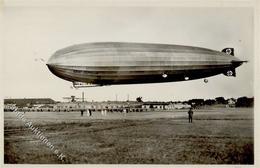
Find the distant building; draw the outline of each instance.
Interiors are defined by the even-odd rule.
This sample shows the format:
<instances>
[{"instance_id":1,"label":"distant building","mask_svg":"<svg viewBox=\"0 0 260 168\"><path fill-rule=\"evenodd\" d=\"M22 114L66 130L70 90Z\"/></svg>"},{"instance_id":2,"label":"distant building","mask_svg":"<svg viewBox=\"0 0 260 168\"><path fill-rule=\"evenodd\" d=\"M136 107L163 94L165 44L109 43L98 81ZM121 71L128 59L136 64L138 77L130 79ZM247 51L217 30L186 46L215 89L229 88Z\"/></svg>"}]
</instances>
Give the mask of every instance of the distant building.
<instances>
[{"instance_id":1,"label":"distant building","mask_svg":"<svg viewBox=\"0 0 260 168\"><path fill-rule=\"evenodd\" d=\"M186 109L190 108L192 103L199 106L211 104L215 106L228 107L234 107L238 104L236 99L230 98L232 99L227 99L226 104L217 104L208 100L208 103L203 104L202 99L193 99L189 101L181 102L180 101L176 102L159 102L151 101L147 102L129 101L113 101L93 102L95 101L89 102L85 101L85 102L78 101L68 102L56 102L49 98L33 98L29 99L4 99L5 108L4 106L5 111L12 111L12 109L18 108L18 110L25 111L48 112L46 111L67 112L85 110L89 110L103 112L132 112L155 111L167 111L178 109ZM242 96L240 104L246 102ZM253 102L251 99L247 98L248 101Z\"/></svg>"},{"instance_id":2,"label":"distant building","mask_svg":"<svg viewBox=\"0 0 260 168\"><path fill-rule=\"evenodd\" d=\"M53 111L54 104L34 104L36 105L32 105L29 109L28 107L24 107L23 110L28 111L28 110L31 111L39 111L37 112L42 111L40 112L45 111Z\"/></svg>"},{"instance_id":3,"label":"distant building","mask_svg":"<svg viewBox=\"0 0 260 168\"><path fill-rule=\"evenodd\" d=\"M236 105L236 99L232 98L228 99L227 98L227 103L226 107L235 107Z\"/></svg>"},{"instance_id":4,"label":"distant building","mask_svg":"<svg viewBox=\"0 0 260 168\"><path fill-rule=\"evenodd\" d=\"M144 109L158 110L157 109L165 110L166 108L169 104L168 102L143 102L142 107Z\"/></svg>"},{"instance_id":5,"label":"distant building","mask_svg":"<svg viewBox=\"0 0 260 168\"><path fill-rule=\"evenodd\" d=\"M55 101L49 98L23 98L25 99L21 98L23 99L4 99L4 104L16 104L16 106L21 108L24 107L32 106L36 104L54 104L55 102Z\"/></svg>"},{"instance_id":6,"label":"distant building","mask_svg":"<svg viewBox=\"0 0 260 168\"><path fill-rule=\"evenodd\" d=\"M17 108L16 105L17 104L4 104L4 111L7 111L5 112L9 111L13 111Z\"/></svg>"},{"instance_id":7,"label":"distant building","mask_svg":"<svg viewBox=\"0 0 260 168\"><path fill-rule=\"evenodd\" d=\"M53 108L54 111L63 112L73 111L77 111L82 110L89 109L93 111L100 111L104 110L108 112L122 112L126 111L128 112L133 111L138 112L142 111L141 107L141 103L135 102L131 102L111 101L107 101L105 102L64 102L55 104Z\"/></svg>"},{"instance_id":8,"label":"distant building","mask_svg":"<svg viewBox=\"0 0 260 168\"><path fill-rule=\"evenodd\" d=\"M165 102L144 102L142 106L142 108L149 110L167 110L180 109L184 109L192 107L188 104L186 103L181 103Z\"/></svg>"},{"instance_id":9,"label":"distant building","mask_svg":"<svg viewBox=\"0 0 260 168\"><path fill-rule=\"evenodd\" d=\"M187 103L174 103L173 105L173 109L187 109L191 107L192 106Z\"/></svg>"}]
</instances>

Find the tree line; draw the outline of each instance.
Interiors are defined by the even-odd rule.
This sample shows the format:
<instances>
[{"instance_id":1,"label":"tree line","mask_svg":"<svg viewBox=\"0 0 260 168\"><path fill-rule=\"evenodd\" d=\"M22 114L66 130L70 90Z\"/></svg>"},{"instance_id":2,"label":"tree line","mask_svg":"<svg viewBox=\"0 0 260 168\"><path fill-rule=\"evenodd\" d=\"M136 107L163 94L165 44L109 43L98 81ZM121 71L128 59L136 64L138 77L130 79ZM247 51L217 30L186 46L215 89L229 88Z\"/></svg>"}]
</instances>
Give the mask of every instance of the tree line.
<instances>
[{"instance_id":1,"label":"tree line","mask_svg":"<svg viewBox=\"0 0 260 168\"><path fill-rule=\"evenodd\" d=\"M205 99L207 100L201 99L192 99L187 101L188 104L197 106L210 105L222 104L225 105L230 104L234 104L235 107L253 107L254 103L254 98L249 98L245 96L244 97L240 97L236 99L234 98L226 99L223 97L217 97L214 99Z\"/></svg>"},{"instance_id":2,"label":"tree line","mask_svg":"<svg viewBox=\"0 0 260 168\"><path fill-rule=\"evenodd\" d=\"M225 99L224 97L217 97L214 99L191 99L187 101L176 101L173 103L181 103L188 104L192 106L196 106L213 105L221 104L224 105L231 104L236 107L253 107L254 103L254 97L250 98L244 96L236 99L234 98ZM137 97L136 100L138 102L143 102L142 97Z\"/></svg>"}]
</instances>

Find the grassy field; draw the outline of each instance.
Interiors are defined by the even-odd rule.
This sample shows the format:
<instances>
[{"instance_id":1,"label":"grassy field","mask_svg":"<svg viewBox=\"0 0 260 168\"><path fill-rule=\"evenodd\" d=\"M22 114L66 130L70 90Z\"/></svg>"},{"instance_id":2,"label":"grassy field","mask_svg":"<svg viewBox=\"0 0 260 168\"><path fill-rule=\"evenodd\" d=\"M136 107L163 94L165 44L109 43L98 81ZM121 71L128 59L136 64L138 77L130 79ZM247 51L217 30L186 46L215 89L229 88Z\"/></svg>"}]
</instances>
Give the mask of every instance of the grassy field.
<instances>
[{"instance_id":1,"label":"grassy field","mask_svg":"<svg viewBox=\"0 0 260 168\"><path fill-rule=\"evenodd\" d=\"M208 109L195 110L194 115L194 121L191 125L187 119L187 111L180 111L155 113L151 112L147 114L143 113L127 114L129 116L124 116L121 114L112 114L119 117L106 117L108 118L97 117L98 114L94 114L93 118L81 117L76 113L64 113L62 117L55 118L56 114L49 113L48 117L42 113L33 114L26 113L27 117L37 126L54 146L66 156L63 161L59 160L56 155L19 120L13 114L5 113L4 148L4 162L7 163L78 163L101 164L159 164L253 164L254 160L253 133L253 108L222 109ZM75 115L74 119L69 115ZM42 117L38 118L37 114Z\"/></svg>"}]
</instances>

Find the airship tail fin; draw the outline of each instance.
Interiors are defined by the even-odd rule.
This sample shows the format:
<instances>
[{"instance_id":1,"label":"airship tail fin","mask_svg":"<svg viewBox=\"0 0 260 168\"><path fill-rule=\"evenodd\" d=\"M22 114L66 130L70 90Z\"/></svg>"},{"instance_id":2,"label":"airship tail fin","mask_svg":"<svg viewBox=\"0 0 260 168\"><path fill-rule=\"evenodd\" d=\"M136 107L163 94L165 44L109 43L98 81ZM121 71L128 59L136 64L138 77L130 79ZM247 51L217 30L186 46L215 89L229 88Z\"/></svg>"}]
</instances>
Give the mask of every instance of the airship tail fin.
<instances>
[{"instance_id":1,"label":"airship tail fin","mask_svg":"<svg viewBox=\"0 0 260 168\"><path fill-rule=\"evenodd\" d=\"M225 48L221 51L229 55L235 56L234 55L234 48Z\"/></svg>"},{"instance_id":2,"label":"airship tail fin","mask_svg":"<svg viewBox=\"0 0 260 168\"><path fill-rule=\"evenodd\" d=\"M224 72L223 74L226 76L231 76L236 77L236 73L235 68L231 68L233 69L230 69Z\"/></svg>"}]
</instances>

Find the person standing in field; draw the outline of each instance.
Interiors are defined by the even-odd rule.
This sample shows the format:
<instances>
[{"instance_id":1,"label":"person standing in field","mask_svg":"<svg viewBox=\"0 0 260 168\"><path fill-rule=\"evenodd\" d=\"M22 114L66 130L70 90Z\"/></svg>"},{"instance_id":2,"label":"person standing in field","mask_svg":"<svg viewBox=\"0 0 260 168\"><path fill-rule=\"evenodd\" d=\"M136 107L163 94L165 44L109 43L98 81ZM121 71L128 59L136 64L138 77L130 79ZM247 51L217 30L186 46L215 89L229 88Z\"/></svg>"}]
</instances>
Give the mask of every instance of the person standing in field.
<instances>
[{"instance_id":1,"label":"person standing in field","mask_svg":"<svg viewBox=\"0 0 260 168\"><path fill-rule=\"evenodd\" d=\"M89 116L92 116L92 109L89 109Z\"/></svg>"},{"instance_id":2,"label":"person standing in field","mask_svg":"<svg viewBox=\"0 0 260 168\"><path fill-rule=\"evenodd\" d=\"M81 110L81 116L83 116L84 110Z\"/></svg>"},{"instance_id":3,"label":"person standing in field","mask_svg":"<svg viewBox=\"0 0 260 168\"><path fill-rule=\"evenodd\" d=\"M193 113L192 107L191 107L188 112L189 122L190 123L192 123Z\"/></svg>"}]
</instances>

